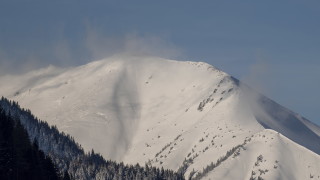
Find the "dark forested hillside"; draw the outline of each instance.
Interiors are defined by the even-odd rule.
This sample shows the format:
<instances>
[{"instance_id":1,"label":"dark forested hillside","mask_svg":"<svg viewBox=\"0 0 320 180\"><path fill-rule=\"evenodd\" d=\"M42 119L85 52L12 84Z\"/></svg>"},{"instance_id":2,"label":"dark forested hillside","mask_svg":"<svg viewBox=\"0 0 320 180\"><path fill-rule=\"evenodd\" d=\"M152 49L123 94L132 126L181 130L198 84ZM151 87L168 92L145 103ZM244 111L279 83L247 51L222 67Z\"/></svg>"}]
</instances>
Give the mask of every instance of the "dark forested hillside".
<instances>
[{"instance_id":1,"label":"dark forested hillside","mask_svg":"<svg viewBox=\"0 0 320 180\"><path fill-rule=\"evenodd\" d=\"M52 172L45 168L54 167L52 164L50 165L48 156L52 159L60 174L66 174L65 178L68 179L70 174L71 179L184 179L183 174L176 173L171 170L166 170L148 166L143 167L138 164L134 165L126 165L122 163L118 163L113 161L107 161L100 155L95 153L93 150L89 153L85 153L81 146L74 141L73 138L68 135L59 132L56 127L50 126L45 122L39 120L33 116L29 110L21 109L16 102L12 102L2 97L0 101L0 107L2 110L2 116L6 118L0 121L7 126L13 127L14 122L17 128L23 129L23 126L26 130L23 136L27 139L29 134L29 139L35 142L30 148L36 151L38 148L44 152L41 156L41 151L38 152L28 151L26 156L44 157L43 161L38 160L41 165L34 165L23 164L25 162L29 162L29 160L24 160L19 162L24 166L25 170L38 171L44 174L45 173L49 173L53 180L56 176ZM1 143L5 143L2 139L11 138L10 133L1 129L2 134ZM6 150L1 148L1 153L0 157L11 156L6 151L10 152L9 148ZM9 169L12 165L10 164L6 165L0 166ZM4 144L4 148L9 146ZM31 162L36 160L31 158ZM25 143L22 140L21 143ZM37 153L39 155L33 155Z\"/></svg>"},{"instance_id":2,"label":"dark forested hillside","mask_svg":"<svg viewBox=\"0 0 320 180\"><path fill-rule=\"evenodd\" d=\"M27 133L19 121L15 121L9 116L11 115L6 115L2 108L0 106L0 179L23 179L38 180L43 179L47 179L54 180L59 179L58 172L50 158L43 153L43 151L39 150L38 146L36 142L32 143L30 141Z\"/></svg>"}]
</instances>

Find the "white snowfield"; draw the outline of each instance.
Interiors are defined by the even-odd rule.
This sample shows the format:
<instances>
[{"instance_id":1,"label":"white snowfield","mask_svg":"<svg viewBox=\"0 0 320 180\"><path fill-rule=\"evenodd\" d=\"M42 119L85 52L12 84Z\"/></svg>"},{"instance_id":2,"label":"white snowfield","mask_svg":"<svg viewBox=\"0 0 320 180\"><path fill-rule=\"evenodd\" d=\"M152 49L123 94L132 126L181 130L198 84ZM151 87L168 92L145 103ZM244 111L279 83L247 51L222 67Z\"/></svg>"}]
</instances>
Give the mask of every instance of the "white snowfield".
<instances>
[{"instance_id":1,"label":"white snowfield","mask_svg":"<svg viewBox=\"0 0 320 180\"><path fill-rule=\"evenodd\" d=\"M22 107L30 109L36 116L52 125L56 125L59 130L69 134L88 151L92 149L100 153L106 158L133 164L137 163L169 168L175 170L184 167L186 177L209 179L247 179L254 178L290 180L320 179L320 128L316 125L261 95L227 74L205 63L199 62L183 62L151 57L132 57L118 56L86 64L79 67L64 69L52 67L28 73L21 76L5 76L0 78L0 95L19 102Z\"/></svg>"}]
</instances>

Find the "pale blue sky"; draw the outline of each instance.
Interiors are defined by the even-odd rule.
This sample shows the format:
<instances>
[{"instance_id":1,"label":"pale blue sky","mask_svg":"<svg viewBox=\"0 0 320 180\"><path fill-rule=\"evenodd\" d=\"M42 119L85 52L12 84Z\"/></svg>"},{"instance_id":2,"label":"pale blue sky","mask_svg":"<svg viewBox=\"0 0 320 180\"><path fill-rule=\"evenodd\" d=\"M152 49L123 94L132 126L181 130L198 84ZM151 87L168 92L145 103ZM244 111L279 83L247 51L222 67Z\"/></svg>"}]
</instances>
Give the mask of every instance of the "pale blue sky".
<instances>
[{"instance_id":1,"label":"pale blue sky","mask_svg":"<svg viewBox=\"0 0 320 180\"><path fill-rule=\"evenodd\" d=\"M0 74L4 74L10 71L20 72L52 64L62 66L78 65L123 51L138 52L184 60L205 61L248 83L274 100L313 121L320 125L319 113L320 107L320 1L316 0L297 1L293 0L247 1L166 1L109 1L59 0L55 1L37 0L0 0Z\"/></svg>"}]
</instances>

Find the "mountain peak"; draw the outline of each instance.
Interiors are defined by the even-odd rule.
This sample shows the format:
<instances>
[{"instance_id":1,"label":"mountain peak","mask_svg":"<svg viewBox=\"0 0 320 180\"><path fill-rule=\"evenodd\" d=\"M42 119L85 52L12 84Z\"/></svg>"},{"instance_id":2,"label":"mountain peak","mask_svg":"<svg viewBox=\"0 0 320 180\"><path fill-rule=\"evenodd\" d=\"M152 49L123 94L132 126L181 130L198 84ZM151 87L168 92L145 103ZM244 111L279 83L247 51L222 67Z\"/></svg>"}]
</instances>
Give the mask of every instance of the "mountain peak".
<instances>
[{"instance_id":1,"label":"mountain peak","mask_svg":"<svg viewBox=\"0 0 320 180\"><path fill-rule=\"evenodd\" d=\"M258 172L258 167L250 168L260 154L266 155L267 163L257 162L264 165L271 171L273 164L268 161L279 161L283 163L290 163L290 159L273 156L270 152L282 151L281 148L306 154L310 161L302 163L311 163L320 166L314 161L320 157L312 159L315 155L311 151L320 154L319 126L312 125L302 118L271 100L247 87L235 78L220 70L206 63L188 61L184 62L151 57L122 57L118 56L94 62L78 67L71 68L58 73L40 73L36 76L19 76L12 78L10 83L0 80L5 87L0 89L0 94L17 101L23 107L31 109L33 113L51 125L56 125L58 129L73 136L87 151L92 149L102 154L105 158L132 163L148 164L159 167L163 166L175 170L185 171L187 177L190 173L196 176L222 177L225 172L232 179L234 173L224 171L222 167L235 168L235 172L239 172L238 164L242 161L246 163L246 171L240 173L240 179L249 179L251 171ZM281 169L282 173L292 173L298 177L306 177L293 171L297 166ZM279 171L275 170L269 173L265 172L265 177L276 177ZM209 170L218 162L220 171L213 171ZM298 161L302 160L296 152L292 152L293 158ZM279 140L278 133L289 137ZM209 173L205 173L201 170L207 167ZM229 162L220 166L224 161Z\"/></svg>"}]
</instances>

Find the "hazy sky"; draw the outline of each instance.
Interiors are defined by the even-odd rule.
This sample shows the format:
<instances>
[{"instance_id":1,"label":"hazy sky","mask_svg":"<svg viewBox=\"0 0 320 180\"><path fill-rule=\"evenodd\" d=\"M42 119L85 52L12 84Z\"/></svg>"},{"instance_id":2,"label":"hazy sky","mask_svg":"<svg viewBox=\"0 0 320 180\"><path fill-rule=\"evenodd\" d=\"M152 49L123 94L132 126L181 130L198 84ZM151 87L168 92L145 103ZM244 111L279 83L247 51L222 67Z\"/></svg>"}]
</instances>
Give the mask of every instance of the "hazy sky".
<instances>
[{"instance_id":1,"label":"hazy sky","mask_svg":"<svg viewBox=\"0 0 320 180\"><path fill-rule=\"evenodd\" d=\"M61 66L70 66L84 64L91 61L122 52L141 54L148 54L182 60L205 61L244 81L281 104L319 124L320 94L320 0L288 1L278 0L260 1L256 0L248 1L154 1L148 0L142 1L62 0L0 0L0 75L8 73L19 73L51 64Z\"/></svg>"}]
</instances>

